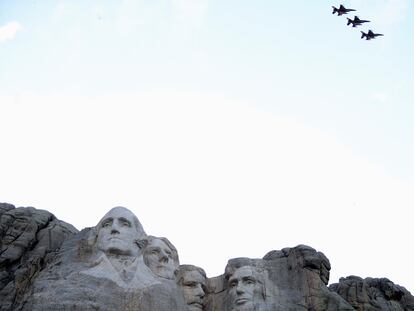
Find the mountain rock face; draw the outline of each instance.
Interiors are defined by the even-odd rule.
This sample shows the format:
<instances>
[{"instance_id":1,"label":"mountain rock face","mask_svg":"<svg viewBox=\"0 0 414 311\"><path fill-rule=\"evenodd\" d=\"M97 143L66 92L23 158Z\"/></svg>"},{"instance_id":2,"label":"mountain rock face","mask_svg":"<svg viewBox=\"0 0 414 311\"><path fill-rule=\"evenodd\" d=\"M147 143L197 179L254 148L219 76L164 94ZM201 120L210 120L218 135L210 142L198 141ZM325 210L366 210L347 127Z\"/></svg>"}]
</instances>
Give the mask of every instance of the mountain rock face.
<instances>
[{"instance_id":1,"label":"mountain rock face","mask_svg":"<svg viewBox=\"0 0 414 311\"><path fill-rule=\"evenodd\" d=\"M369 278L363 279L356 276L351 276L340 279L339 283L330 285L329 289L337 293L347 301L356 310L363 311L386 310L403 311L410 310L414 310L414 298L404 287L397 285L385 278Z\"/></svg>"},{"instance_id":2,"label":"mountain rock face","mask_svg":"<svg viewBox=\"0 0 414 311\"><path fill-rule=\"evenodd\" d=\"M71 225L59 220L49 212L30 207L24 208L2 203L0 207L0 310L125 310L158 311L332 311L358 310L414 311L414 297L404 288L386 279L363 279L353 276L340 279L339 283L328 286L330 263L324 254L304 245L270 251L262 259L240 258L230 259L224 269L224 274L208 279L203 269L192 265L180 265L178 251L168 239L147 235L137 217L125 207L112 208L93 228L87 228L79 232Z\"/></svg>"}]
</instances>

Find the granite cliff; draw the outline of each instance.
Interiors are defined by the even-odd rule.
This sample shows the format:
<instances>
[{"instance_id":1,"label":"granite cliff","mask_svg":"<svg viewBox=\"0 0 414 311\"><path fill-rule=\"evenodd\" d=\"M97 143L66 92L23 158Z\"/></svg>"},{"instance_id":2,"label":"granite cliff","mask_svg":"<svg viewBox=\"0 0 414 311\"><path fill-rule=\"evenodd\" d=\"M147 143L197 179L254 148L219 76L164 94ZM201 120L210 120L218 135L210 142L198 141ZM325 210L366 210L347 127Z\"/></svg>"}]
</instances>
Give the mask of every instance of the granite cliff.
<instances>
[{"instance_id":1,"label":"granite cliff","mask_svg":"<svg viewBox=\"0 0 414 311\"><path fill-rule=\"evenodd\" d=\"M339 283L328 285L329 280L330 262L324 254L304 245L270 251L262 259L242 258L229 259L222 275L208 279L202 268L191 265L180 265L178 251L167 238L151 236L146 233L138 218L126 208L118 207L112 209L92 228L86 228L79 232L71 225L59 220L50 212L29 207L17 207L3 202L0 206L0 310L92 310L191 311L247 311L251 310L308 311L356 310L361 311L381 310L386 311L414 311L414 298L407 289L384 278L362 278L351 276L340 279Z\"/></svg>"}]
</instances>

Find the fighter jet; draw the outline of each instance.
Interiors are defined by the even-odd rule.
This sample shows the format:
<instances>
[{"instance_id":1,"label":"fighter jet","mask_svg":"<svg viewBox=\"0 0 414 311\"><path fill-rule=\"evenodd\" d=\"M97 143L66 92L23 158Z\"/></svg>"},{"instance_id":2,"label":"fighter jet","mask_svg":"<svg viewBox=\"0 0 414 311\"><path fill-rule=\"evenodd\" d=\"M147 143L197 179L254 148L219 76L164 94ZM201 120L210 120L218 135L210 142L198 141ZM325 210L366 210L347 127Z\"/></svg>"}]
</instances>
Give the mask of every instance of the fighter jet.
<instances>
[{"instance_id":1,"label":"fighter jet","mask_svg":"<svg viewBox=\"0 0 414 311\"><path fill-rule=\"evenodd\" d=\"M354 16L354 20L353 20L349 18L347 18L348 20L347 25L353 24L352 25L352 27L356 27L362 25L364 23L371 22L367 20L362 20L357 17L359 16Z\"/></svg>"},{"instance_id":2,"label":"fighter jet","mask_svg":"<svg viewBox=\"0 0 414 311\"><path fill-rule=\"evenodd\" d=\"M374 39L378 36L385 36L382 34L376 34L371 30L369 30L368 33L364 33L362 30L361 33L362 33L361 38L362 40L365 36L366 40L369 40Z\"/></svg>"},{"instance_id":3,"label":"fighter jet","mask_svg":"<svg viewBox=\"0 0 414 311\"><path fill-rule=\"evenodd\" d=\"M333 14L337 13L339 17L340 16L344 14L347 14L348 12L355 11L354 9L347 9L341 4L339 8L339 9L333 6L332 5L333 10L332 14Z\"/></svg>"}]
</instances>

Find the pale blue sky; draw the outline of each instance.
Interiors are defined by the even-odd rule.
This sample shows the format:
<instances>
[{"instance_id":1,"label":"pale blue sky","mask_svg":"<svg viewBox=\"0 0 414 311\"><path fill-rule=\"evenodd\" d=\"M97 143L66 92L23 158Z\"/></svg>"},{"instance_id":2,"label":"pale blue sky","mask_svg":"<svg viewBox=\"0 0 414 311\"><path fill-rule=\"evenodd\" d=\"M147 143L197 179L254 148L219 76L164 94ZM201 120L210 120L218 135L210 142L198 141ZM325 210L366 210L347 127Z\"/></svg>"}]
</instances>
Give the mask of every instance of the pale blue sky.
<instances>
[{"instance_id":1,"label":"pale blue sky","mask_svg":"<svg viewBox=\"0 0 414 311\"><path fill-rule=\"evenodd\" d=\"M364 153L372 154L390 170L404 178L412 179L414 169L410 162L414 155L413 144L408 143L413 135L411 120L414 113L412 93L413 45L409 38L414 22L408 17L413 6L407 1L349 1L345 4L357 8L360 16L371 20L370 24L357 29L346 28L346 18L330 15L330 4L325 1L296 1L287 3L279 1L209 1L194 0L191 5L183 1L119 1L3 1L0 5L0 24L18 20L23 28L14 39L1 45L0 74L2 92L13 94L24 92L99 94L157 87L202 89L250 99L266 110L285 113L301 118L313 126L333 131L347 143L355 144ZM369 42L359 40L359 30L369 29L385 33L385 37Z\"/></svg>"},{"instance_id":2,"label":"pale blue sky","mask_svg":"<svg viewBox=\"0 0 414 311\"><path fill-rule=\"evenodd\" d=\"M414 279L404 273L414 259L413 251L403 246L412 244L412 231L408 226L408 209L413 207L414 159L413 39L413 3L407 0L359 0L342 2L345 6L355 8L358 16L372 22L357 28L346 26L346 16L331 15L331 1L261 1L219 0L22 1L0 0L0 112L4 121L0 128L3 148L11 153L2 154L4 192L0 200L47 209L79 228L94 225L114 201L126 205L137 213L149 233L167 236L177 245L182 257L204 267L210 275L219 273L231 256L263 256L265 251L304 242L325 252L333 264L333 281L346 274L359 274L363 276L386 276L414 290ZM156 229L156 215L146 214L144 206L132 206L127 204L152 204L161 214L168 204L180 214L195 215L224 226L215 239L228 235L222 208L228 208L229 218L242 224L252 218L251 210L262 204L259 215L277 207L276 217L282 221L274 228L276 241L267 240L255 252L245 253L236 247L208 268L209 261L186 253L185 233L165 226ZM378 271L371 267L369 257L363 265L344 257L356 248L362 257L374 254L367 250L367 243L390 252L401 251L406 267L391 272L391 265L403 265L398 257L388 268L385 262L378 262ZM69 210L77 201L97 205L101 205L85 219L78 219ZM290 216L299 224L297 237L282 239ZM386 35L371 41L360 40L360 31L369 29ZM138 184L152 194L141 200L134 198ZM355 221L360 227L354 235L335 232L345 230ZM377 231L389 231L402 239L398 243ZM99 184L104 178L123 180L118 184ZM278 196L275 185L285 187L285 194ZM249 217L233 216L241 210L248 211ZM199 233L201 241L215 235ZM196 194L186 199L188 187ZM320 227L314 235L308 233L314 226ZM295 218L306 214L310 222ZM153 167L159 178L147 183L154 175ZM255 224L260 227L261 218L256 215ZM211 242L211 248L227 248ZM177 218L176 224L184 222L184 218ZM136 163L145 160L148 167ZM238 186L225 190L229 184ZM249 235L252 240L263 239ZM177 182L176 175L184 176Z\"/></svg>"}]
</instances>

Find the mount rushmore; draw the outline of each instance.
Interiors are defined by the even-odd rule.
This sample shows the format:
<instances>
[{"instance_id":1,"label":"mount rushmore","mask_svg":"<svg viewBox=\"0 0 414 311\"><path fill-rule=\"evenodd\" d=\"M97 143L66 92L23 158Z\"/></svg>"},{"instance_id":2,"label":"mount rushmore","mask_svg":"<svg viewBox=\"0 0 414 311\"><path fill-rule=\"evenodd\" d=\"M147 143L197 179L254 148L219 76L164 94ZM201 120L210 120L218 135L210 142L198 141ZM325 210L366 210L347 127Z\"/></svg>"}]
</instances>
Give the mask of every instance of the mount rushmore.
<instances>
[{"instance_id":1,"label":"mount rushmore","mask_svg":"<svg viewBox=\"0 0 414 311\"><path fill-rule=\"evenodd\" d=\"M414 298L407 289L384 278L360 278L356 276L341 278L339 283L328 285L329 279L330 263L324 254L306 245L269 251L262 259L242 258L230 259L220 276L209 278L202 268L187 264L180 265L178 251L167 238L148 235L136 215L125 207L116 207L107 212L94 227L79 231L69 224L59 220L50 212L30 207L18 207L5 203L0 203L0 310L96 310L187 311L302 311L348 310L371 311L375 310L414 311Z\"/></svg>"}]
</instances>

